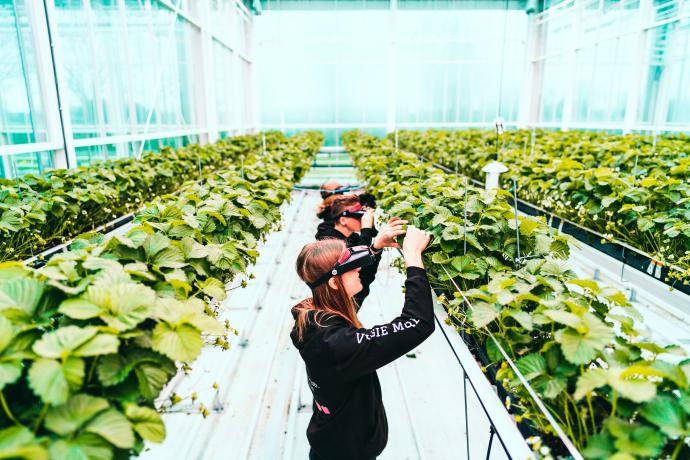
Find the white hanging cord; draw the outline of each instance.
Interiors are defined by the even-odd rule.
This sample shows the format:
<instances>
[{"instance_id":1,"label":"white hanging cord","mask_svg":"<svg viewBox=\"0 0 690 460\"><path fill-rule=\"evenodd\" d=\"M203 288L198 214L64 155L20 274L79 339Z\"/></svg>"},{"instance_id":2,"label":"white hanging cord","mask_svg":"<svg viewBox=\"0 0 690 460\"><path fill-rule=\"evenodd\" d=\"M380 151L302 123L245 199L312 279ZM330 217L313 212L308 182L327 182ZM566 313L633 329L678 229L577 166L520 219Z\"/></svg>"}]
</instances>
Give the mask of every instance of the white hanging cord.
<instances>
[{"instance_id":1,"label":"white hanging cord","mask_svg":"<svg viewBox=\"0 0 690 460\"><path fill-rule=\"evenodd\" d=\"M503 80L504 72L505 50L506 45L507 33L508 14L509 8L509 0L506 0L505 4L504 21L501 54L501 61L499 81L499 92L498 96L497 117L501 117L502 99Z\"/></svg>"},{"instance_id":2,"label":"white hanging cord","mask_svg":"<svg viewBox=\"0 0 690 460\"><path fill-rule=\"evenodd\" d=\"M507 362L522 384L524 386L539 408L556 432L558 436L575 460L584 460L584 458L543 403L537 394L509 356L488 328L484 328L497 347L500 352ZM445 267L441 265L446 274L449 278L456 289L470 308L473 308L471 303L457 284Z\"/></svg>"},{"instance_id":3,"label":"white hanging cord","mask_svg":"<svg viewBox=\"0 0 690 460\"><path fill-rule=\"evenodd\" d=\"M156 81L156 85L152 96L153 100L149 110L140 143L139 149L136 155L136 159L139 159L143 151L146 140L142 138L145 137L148 132L153 112L158 101L158 97L160 92L162 78L163 76L164 65L167 61L168 56L171 48L170 44L174 30L174 27L178 17L178 13L181 1L182 0L176 0L174 13L166 35L166 39L165 43L168 45L165 50L164 54Z\"/></svg>"}]
</instances>

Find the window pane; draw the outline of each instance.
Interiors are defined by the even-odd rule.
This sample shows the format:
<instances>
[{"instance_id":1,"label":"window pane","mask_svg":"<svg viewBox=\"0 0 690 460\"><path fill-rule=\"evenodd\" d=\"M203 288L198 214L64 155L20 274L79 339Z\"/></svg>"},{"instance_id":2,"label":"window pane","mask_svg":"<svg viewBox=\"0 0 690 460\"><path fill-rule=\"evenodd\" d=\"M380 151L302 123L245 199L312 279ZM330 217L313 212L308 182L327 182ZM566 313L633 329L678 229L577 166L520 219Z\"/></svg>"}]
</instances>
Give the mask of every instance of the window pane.
<instances>
[{"instance_id":1,"label":"window pane","mask_svg":"<svg viewBox=\"0 0 690 460\"><path fill-rule=\"evenodd\" d=\"M0 145L7 145L48 141L46 122L38 77L38 70L34 45L25 0L0 0L0 84L2 88L0 92Z\"/></svg>"}]
</instances>

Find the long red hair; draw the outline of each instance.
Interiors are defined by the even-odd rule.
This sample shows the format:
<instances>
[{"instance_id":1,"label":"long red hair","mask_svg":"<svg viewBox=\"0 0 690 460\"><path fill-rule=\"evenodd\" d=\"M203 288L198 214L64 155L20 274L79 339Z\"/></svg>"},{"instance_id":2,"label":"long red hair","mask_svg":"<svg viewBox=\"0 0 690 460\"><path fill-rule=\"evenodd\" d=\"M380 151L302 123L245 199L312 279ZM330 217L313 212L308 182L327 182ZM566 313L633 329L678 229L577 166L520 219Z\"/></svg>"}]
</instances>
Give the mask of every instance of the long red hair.
<instances>
[{"instance_id":1,"label":"long red hair","mask_svg":"<svg viewBox=\"0 0 690 460\"><path fill-rule=\"evenodd\" d=\"M352 325L358 328L363 327L357 316L355 302L346 292L340 275L334 277L337 289L332 288L328 282L322 284L312 289L312 297L304 300L292 309L296 314L296 324L298 340L302 341L304 331L307 325L307 318L309 311L316 311L315 319L319 325L318 321L325 315L334 315L342 317ZM335 239L326 239L305 245L297 258L296 267L298 275L304 282L313 282L333 268L346 247L343 241Z\"/></svg>"}]
</instances>

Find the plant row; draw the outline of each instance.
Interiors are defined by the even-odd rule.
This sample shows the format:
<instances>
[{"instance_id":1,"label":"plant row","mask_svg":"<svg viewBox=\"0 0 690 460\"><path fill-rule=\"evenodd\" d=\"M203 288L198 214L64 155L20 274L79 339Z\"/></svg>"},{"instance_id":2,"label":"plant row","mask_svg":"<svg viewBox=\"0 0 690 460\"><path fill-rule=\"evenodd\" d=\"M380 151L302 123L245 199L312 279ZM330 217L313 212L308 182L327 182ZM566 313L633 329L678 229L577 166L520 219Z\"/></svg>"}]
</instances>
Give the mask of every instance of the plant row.
<instances>
[{"instance_id":1,"label":"plant row","mask_svg":"<svg viewBox=\"0 0 690 460\"><path fill-rule=\"evenodd\" d=\"M519 197L548 211L604 235L603 242L616 239L650 254L665 263L679 268L668 275L687 284L690 277L690 140L684 135L653 140L649 136L631 135L625 136L583 132L534 132L522 130L505 133L497 137L495 133L484 131L436 131L399 133L399 146L458 171L474 179L483 180L482 167L497 158L510 169L503 176L504 181L516 180Z\"/></svg>"},{"instance_id":2,"label":"plant row","mask_svg":"<svg viewBox=\"0 0 690 460\"><path fill-rule=\"evenodd\" d=\"M538 431L543 436L531 446L546 458L567 454L554 429L506 362L499 345L516 364L561 427L586 458L624 460L655 457L689 458L690 450L684 441L690 434L690 362L676 346L660 346L637 327L640 317L621 292L591 280L579 279L568 265L569 237L555 234L543 219L515 215L508 192L500 190L487 191L469 186L466 191L463 177L445 173L408 152L396 152L391 143L354 131L343 138L364 181L388 214L399 216L434 235L424 257L429 277L454 323L477 345L476 355L489 375L510 394L507 405L523 429Z\"/></svg>"},{"instance_id":3,"label":"plant row","mask_svg":"<svg viewBox=\"0 0 690 460\"><path fill-rule=\"evenodd\" d=\"M205 343L226 348L230 326L217 321L218 303L226 297L226 284L256 261L258 242L280 223L279 206L289 198L293 184L303 176L323 139L320 134L306 133L272 146L264 155L257 152L247 155L242 165L207 175L203 181L187 183L176 195L165 194L136 214L133 228L125 234L106 239L103 235L87 234L78 237L67 252L54 256L40 269L31 269L18 262L0 263L0 458L53 459L102 459L121 458L140 453L145 441L160 442L165 438L165 427L153 403L165 384L197 357Z\"/></svg>"},{"instance_id":4,"label":"plant row","mask_svg":"<svg viewBox=\"0 0 690 460\"><path fill-rule=\"evenodd\" d=\"M228 138L211 145L192 145L176 149L167 147L158 152L147 152L139 159L130 158L101 162L89 166L67 169L52 170L44 176L28 175L16 180L0 179L0 262L6 260L23 260L128 213L138 210L143 204L160 195L173 192L185 181L198 178L205 173L226 168L262 145L262 137L258 135L248 135ZM270 147L285 140L282 134L273 132L267 134L267 142Z\"/></svg>"}]
</instances>

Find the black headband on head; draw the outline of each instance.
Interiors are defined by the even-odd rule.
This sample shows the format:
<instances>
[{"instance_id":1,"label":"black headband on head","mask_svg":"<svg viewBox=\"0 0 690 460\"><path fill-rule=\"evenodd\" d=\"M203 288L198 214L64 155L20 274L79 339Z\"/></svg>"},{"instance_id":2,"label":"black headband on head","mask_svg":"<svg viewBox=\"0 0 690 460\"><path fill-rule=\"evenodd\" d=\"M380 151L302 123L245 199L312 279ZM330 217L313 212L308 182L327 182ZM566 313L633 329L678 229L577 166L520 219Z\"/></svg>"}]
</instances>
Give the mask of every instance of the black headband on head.
<instances>
[{"instance_id":1,"label":"black headband on head","mask_svg":"<svg viewBox=\"0 0 690 460\"><path fill-rule=\"evenodd\" d=\"M331 277L339 275L358 268L369 266L375 263L375 256L368 246L356 246L346 249L350 252L347 258L343 263L337 262L333 268L313 282L307 282L306 284L312 289L328 281Z\"/></svg>"}]
</instances>

